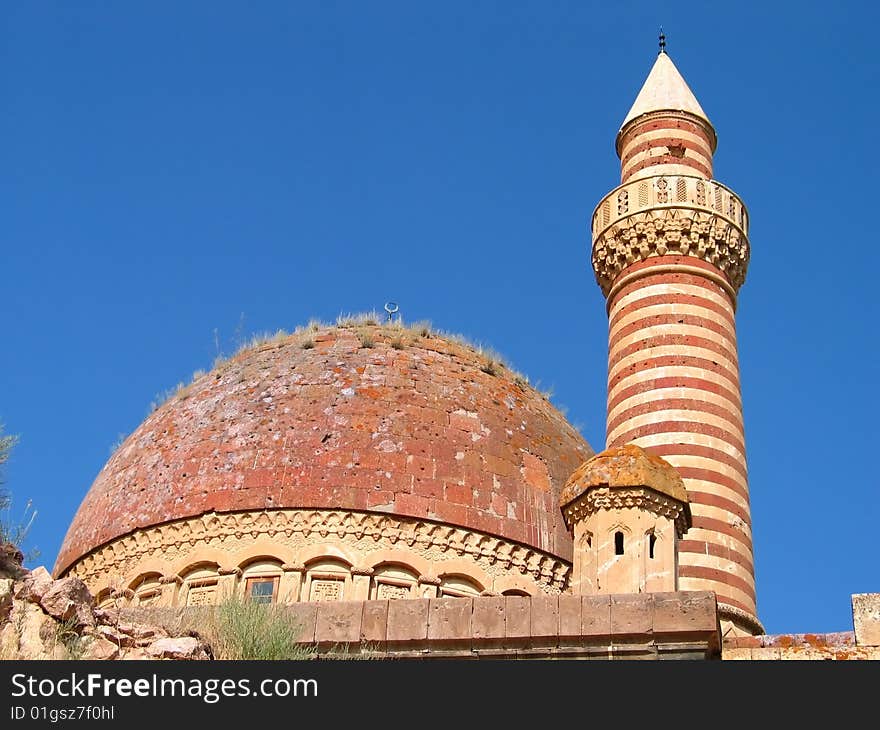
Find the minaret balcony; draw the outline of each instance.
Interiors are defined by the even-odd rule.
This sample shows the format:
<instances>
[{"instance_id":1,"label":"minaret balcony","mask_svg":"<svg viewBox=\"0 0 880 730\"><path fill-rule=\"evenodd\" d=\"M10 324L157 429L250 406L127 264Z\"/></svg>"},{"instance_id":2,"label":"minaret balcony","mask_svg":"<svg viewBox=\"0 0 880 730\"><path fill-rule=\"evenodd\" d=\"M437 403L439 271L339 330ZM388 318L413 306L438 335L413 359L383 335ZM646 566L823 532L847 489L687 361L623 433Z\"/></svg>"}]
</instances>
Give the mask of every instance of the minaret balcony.
<instances>
[{"instance_id":1,"label":"minaret balcony","mask_svg":"<svg viewBox=\"0 0 880 730\"><path fill-rule=\"evenodd\" d=\"M653 256L676 255L695 256L715 266L725 275L733 291L737 291L744 281L749 255L748 228L748 214L744 204L732 190L713 180L687 175L660 175L629 181L612 190L598 204L592 216L593 266L599 284L607 296L619 273L629 265Z\"/></svg>"}]
</instances>

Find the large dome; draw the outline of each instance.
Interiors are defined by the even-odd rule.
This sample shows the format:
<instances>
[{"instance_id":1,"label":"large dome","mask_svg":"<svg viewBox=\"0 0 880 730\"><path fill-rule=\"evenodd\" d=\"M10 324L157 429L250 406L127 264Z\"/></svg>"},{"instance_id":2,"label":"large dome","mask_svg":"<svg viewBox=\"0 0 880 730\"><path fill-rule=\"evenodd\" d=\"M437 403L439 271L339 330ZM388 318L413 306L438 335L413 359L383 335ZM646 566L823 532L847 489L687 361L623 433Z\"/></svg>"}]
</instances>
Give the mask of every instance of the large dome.
<instances>
[{"instance_id":1,"label":"large dome","mask_svg":"<svg viewBox=\"0 0 880 730\"><path fill-rule=\"evenodd\" d=\"M292 508L342 509L427 519L499 536L571 560L571 543L558 506L559 492L572 472L594 453L586 442L545 397L498 361L453 338L414 328L356 324L318 328L271 339L239 353L177 392L130 435L103 468L77 511L59 553L54 572L61 575L92 551L132 531L204 514Z\"/></svg>"}]
</instances>

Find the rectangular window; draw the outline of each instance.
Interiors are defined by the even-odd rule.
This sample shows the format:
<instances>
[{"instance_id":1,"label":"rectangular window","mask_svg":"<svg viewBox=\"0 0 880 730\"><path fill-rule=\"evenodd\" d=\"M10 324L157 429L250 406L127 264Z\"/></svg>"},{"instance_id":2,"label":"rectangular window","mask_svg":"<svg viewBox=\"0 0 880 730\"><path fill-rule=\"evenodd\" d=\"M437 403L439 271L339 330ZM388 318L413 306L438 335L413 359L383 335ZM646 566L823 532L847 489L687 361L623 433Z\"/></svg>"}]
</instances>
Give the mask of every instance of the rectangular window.
<instances>
[{"instance_id":1,"label":"rectangular window","mask_svg":"<svg viewBox=\"0 0 880 730\"><path fill-rule=\"evenodd\" d=\"M213 605L215 602L215 597L217 585L215 580L209 580L205 581L196 581L188 585L186 600L187 605L194 606L200 606Z\"/></svg>"},{"instance_id":2,"label":"rectangular window","mask_svg":"<svg viewBox=\"0 0 880 730\"><path fill-rule=\"evenodd\" d=\"M246 582L246 596L254 602L267 604L275 602L277 595L278 577L270 577L248 578Z\"/></svg>"}]
</instances>

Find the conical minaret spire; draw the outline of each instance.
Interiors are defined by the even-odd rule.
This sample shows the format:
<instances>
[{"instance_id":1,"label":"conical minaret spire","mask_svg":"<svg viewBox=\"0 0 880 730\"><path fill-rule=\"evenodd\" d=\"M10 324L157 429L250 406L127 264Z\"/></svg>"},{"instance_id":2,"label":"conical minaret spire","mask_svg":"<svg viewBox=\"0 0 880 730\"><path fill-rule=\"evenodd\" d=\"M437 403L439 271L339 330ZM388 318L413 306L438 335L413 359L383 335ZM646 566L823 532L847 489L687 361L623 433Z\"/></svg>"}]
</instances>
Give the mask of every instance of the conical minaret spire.
<instances>
[{"instance_id":1,"label":"conical minaret spire","mask_svg":"<svg viewBox=\"0 0 880 730\"><path fill-rule=\"evenodd\" d=\"M695 174L708 179L712 177L712 156L718 143L714 128L688 85L667 53L662 48L636 99L623 121L615 143L622 165L622 183L634 177L646 177L656 174Z\"/></svg>"},{"instance_id":2,"label":"conical minaret spire","mask_svg":"<svg viewBox=\"0 0 880 730\"><path fill-rule=\"evenodd\" d=\"M652 68L615 138L623 182L600 201L592 218L592 265L608 302L609 334L607 449L631 443L667 460L680 472L687 490L694 523L678 546L678 577L681 590L714 590L723 622L740 632L762 633L756 610L749 494L735 327L736 295L744 280L749 254L747 212L737 195L713 179L712 158L717 142L714 126L662 45Z\"/></svg>"}]
</instances>

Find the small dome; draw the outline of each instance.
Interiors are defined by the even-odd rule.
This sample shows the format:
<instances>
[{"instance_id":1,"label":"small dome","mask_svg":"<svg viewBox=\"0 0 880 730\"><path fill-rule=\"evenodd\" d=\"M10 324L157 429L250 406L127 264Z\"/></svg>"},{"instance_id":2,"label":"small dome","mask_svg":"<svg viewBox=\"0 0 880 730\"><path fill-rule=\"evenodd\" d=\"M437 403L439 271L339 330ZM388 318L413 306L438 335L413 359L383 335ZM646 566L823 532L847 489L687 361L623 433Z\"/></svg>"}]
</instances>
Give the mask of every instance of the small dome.
<instances>
[{"instance_id":1,"label":"small dome","mask_svg":"<svg viewBox=\"0 0 880 730\"><path fill-rule=\"evenodd\" d=\"M674 467L662 458L651 454L635 444L627 444L620 447L611 448L596 455L581 465L570 477L563 488L560 498L560 506L564 507L574 501L590 489L598 487L616 488L639 487L647 487L687 505L688 497L682 478Z\"/></svg>"},{"instance_id":2,"label":"small dome","mask_svg":"<svg viewBox=\"0 0 880 730\"><path fill-rule=\"evenodd\" d=\"M232 512L278 508L319 508L370 511L433 520L504 537L570 560L571 542L557 505L562 484L575 467L594 452L557 409L520 376L466 344L419 328L358 324L323 327L269 340L234 356L171 397L132 433L102 469L73 519L56 562L55 574L62 574L91 551L132 531L210 512Z\"/></svg>"}]
</instances>

